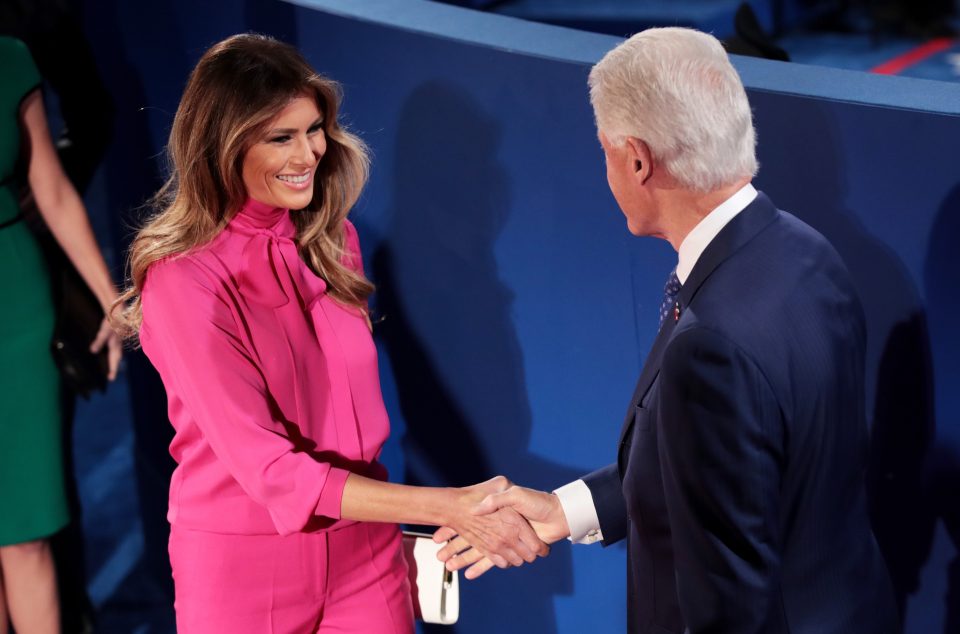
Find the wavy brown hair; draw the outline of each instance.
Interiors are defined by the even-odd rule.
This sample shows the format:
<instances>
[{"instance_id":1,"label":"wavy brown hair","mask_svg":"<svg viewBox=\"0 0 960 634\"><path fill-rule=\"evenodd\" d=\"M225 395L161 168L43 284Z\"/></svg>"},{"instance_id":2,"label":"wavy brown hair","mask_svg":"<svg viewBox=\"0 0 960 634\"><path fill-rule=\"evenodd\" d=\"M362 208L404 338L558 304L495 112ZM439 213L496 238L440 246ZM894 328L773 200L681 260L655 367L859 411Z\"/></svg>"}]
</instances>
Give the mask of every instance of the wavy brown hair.
<instances>
[{"instance_id":1,"label":"wavy brown hair","mask_svg":"<svg viewBox=\"0 0 960 634\"><path fill-rule=\"evenodd\" d=\"M368 280L341 263L344 249L344 220L360 194L368 176L369 161L365 143L338 125L337 113L341 97L339 84L318 74L294 47L262 35L242 34L225 39L205 52L190 75L174 119L167 149L171 175L149 204L155 211L139 231L130 248L128 263L129 284L112 309L114 325L125 338L135 338L142 321L141 293L148 268L157 261L189 252L213 239L239 211L248 197L242 178L243 158L271 121L292 100L303 95L316 97L328 146L318 166L312 202L303 210L292 215L301 256L312 270L327 282L329 295L340 302L366 312L366 300L375 288Z\"/></svg>"}]
</instances>

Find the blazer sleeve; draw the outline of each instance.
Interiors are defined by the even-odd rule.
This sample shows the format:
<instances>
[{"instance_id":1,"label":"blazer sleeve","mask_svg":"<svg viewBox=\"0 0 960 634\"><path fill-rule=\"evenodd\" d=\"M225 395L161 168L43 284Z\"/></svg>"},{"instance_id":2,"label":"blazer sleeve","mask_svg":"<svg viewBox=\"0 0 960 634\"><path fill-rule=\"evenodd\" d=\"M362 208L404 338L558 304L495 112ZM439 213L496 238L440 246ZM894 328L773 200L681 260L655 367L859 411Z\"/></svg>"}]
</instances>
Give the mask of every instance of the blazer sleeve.
<instances>
[{"instance_id":1,"label":"blazer sleeve","mask_svg":"<svg viewBox=\"0 0 960 634\"><path fill-rule=\"evenodd\" d=\"M659 449L676 566L677 586L682 614L691 634L713 632L759 633L769 631L771 615L777 614L780 555L779 513L783 431L780 408L768 382L752 359L724 336L703 328L678 333L665 352L660 377Z\"/></svg>"},{"instance_id":2,"label":"blazer sleeve","mask_svg":"<svg viewBox=\"0 0 960 634\"><path fill-rule=\"evenodd\" d=\"M626 536L628 525L628 516L617 464L614 463L589 474L582 478L590 491L597 514L603 539L600 543L605 547L617 542Z\"/></svg>"},{"instance_id":3,"label":"blazer sleeve","mask_svg":"<svg viewBox=\"0 0 960 634\"><path fill-rule=\"evenodd\" d=\"M271 398L263 376L238 335L237 324L228 301L224 299L228 292L214 275L188 257L152 265L142 294L143 324L141 334L144 350L159 369L170 397L178 399L222 465L252 499L267 508L278 533L286 535L301 530L314 514L339 519L342 492L348 473L296 450L271 406Z\"/></svg>"}]
</instances>

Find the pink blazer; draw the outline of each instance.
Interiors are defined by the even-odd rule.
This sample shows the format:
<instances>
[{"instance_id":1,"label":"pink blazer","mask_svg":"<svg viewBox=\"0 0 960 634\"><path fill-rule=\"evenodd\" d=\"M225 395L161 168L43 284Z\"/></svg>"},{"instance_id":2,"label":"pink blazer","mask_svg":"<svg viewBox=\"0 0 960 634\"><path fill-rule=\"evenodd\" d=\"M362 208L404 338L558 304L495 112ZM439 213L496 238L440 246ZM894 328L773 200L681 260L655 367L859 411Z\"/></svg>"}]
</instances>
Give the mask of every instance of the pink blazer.
<instances>
[{"instance_id":1,"label":"pink blazer","mask_svg":"<svg viewBox=\"0 0 960 634\"><path fill-rule=\"evenodd\" d=\"M211 243L189 254L157 262L149 268L142 293L143 323L139 334L143 349L160 374L168 396L168 414L176 433L169 450L178 464L171 480L168 521L184 528L235 534L288 534L305 530L323 530L339 524L342 491L349 471L386 480L386 470L376 461L390 429L380 390L376 351L366 321L358 310L341 305L327 295L325 282L311 272L297 253L291 212L251 201ZM346 265L363 272L357 235L352 224L345 222Z\"/></svg>"}]
</instances>

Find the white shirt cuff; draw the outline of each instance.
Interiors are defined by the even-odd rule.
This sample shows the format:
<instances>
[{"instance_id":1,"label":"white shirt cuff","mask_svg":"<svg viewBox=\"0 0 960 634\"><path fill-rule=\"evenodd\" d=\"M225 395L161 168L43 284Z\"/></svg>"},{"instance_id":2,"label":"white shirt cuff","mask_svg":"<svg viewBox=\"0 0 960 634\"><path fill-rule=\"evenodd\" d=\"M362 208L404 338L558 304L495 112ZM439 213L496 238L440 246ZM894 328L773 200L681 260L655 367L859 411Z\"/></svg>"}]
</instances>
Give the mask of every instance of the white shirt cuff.
<instances>
[{"instance_id":1,"label":"white shirt cuff","mask_svg":"<svg viewBox=\"0 0 960 634\"><path fill-rule=\"evenodd\" d=\"M598 517L591 492L583 480L577 480L557 489L553 493L557 496L567 521L570 532L569 540L574 543L585 544L591 544L603 539Z\"/></svg>"}]
</instances>

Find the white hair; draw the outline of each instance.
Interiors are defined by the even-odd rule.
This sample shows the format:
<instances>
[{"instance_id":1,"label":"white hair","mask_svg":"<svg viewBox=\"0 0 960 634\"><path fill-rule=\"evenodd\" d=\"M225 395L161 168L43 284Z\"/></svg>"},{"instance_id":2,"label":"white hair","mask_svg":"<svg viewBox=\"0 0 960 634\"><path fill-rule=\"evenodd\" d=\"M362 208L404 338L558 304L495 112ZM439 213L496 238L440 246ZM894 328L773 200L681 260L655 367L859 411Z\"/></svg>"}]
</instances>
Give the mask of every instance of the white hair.
<instances>
[{"instance_id":1,"label":"white hair","mask_svg":"<svg viewBox=\"0 0 960 634\"><path fill-rule=\"evenodd\" d=\"M755 152L756 143L751 111L743 85L720 42L711 35L687 28L668 27L648 29L633 36L606 54L592 69L589 76L590 96L598 127L615 146L621 146L629 136L645 141L653 155L683 187L700 192L713 191L755 174L758 168Z\"/></svg>"}]
</instances>

